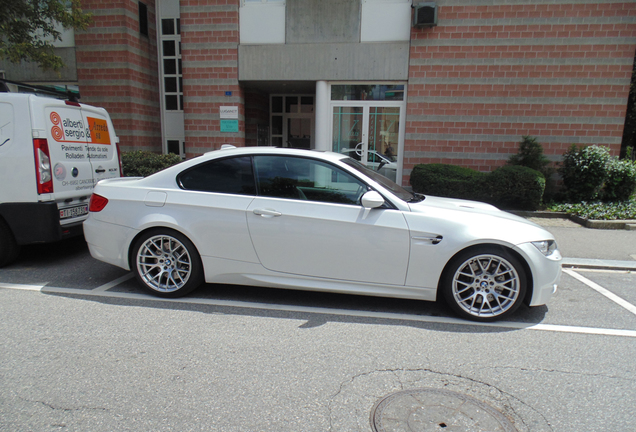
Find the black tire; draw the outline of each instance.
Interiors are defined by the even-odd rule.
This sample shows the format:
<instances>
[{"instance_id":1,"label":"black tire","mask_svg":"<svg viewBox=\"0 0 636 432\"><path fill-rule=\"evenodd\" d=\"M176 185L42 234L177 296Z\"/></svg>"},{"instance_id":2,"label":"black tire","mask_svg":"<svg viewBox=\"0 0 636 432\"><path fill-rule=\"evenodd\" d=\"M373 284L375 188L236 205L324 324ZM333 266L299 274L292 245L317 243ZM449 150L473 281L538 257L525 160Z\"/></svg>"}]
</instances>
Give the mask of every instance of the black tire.
<instances>
[{"instance_id":1,"label":"black tire","mask_svg":"<svg viewBox=\"0 0 636 432\"><path fill-rule=\"evenodd\" d=\"M485 246L468 250L456 256L449 264L444 274L441 287L442 293L447 303L459 316L473 321L488 322L498 320L510 315L521 305L525 297L528 281L524 267L516 257L503 248Z\"/></svg>"},{"instance_id":2,"label":"black tire","mask_svg":"<svg viewBox=\"0 0 636 432\"><path fill-rule=\"evenodd\" d=\"M167 229L153 229L146 232L135 241L131 250L130 259L130 266L141 286L148 292L159 297L170 298L180 297L188 294L204 283L203 268L200 256L196 248L190 240L178 231Z\"/></svg>"},{"instance_id":3,"label":"black tire","mask_svg":"<svg viewBox=\"0 0 636 432\"><path fill-rule=\"evenodd\" d=\"M0 268L10 263L16 259L19 253L19 247L11 231L7 225L4 220L0 219Z\"/></svg>"}]
</instances>

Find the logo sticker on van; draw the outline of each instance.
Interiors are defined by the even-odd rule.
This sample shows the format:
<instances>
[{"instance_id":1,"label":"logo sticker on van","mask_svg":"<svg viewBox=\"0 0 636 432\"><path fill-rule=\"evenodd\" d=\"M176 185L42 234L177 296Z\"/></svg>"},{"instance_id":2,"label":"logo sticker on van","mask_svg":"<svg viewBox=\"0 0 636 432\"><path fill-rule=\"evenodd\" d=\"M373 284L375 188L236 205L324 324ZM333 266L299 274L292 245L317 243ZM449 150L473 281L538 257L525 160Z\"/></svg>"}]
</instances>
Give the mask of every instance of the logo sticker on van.
<instances>
[{"instance_id":1,"label":"logo sticker on van","mask_svg":"<svg viewBox=\"0 0 636 432\"><path fill-rule=\"evenodd\" d=\"M90 142L99 144L103 144L110 145L111 143L109 134L108 127L106 120L89 117L87 117L90 133Z\"/></svg>"},{"instance_id":2,"label":"logo sticker on van","mask_svg":"<svg viewBox=\"0 0 636 432\"><path fill-rule=\"evenodd\" d=\"M76 120L69 118L62 118L57 112L53 111L50 115L50 120L53 125L51 129L51 134L55 141L60 142L72 142L77 143L84 142L107 145L111 144L107 121L102 119L87 117L88 125L88 129L82 120Z\"/></svg>"}]
</instances>

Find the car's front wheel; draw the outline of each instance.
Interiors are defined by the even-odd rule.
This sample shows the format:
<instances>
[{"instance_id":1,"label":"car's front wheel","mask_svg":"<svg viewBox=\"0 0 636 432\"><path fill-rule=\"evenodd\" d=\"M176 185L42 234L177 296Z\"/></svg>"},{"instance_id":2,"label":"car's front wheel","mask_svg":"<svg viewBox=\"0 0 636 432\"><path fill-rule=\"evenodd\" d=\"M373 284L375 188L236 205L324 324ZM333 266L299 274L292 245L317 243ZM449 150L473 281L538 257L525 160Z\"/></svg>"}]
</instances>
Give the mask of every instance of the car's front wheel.
<instances>
[{"instance_id":1,"label":"car's front wheel","mask_svg":"<svg viewBox=\"0 0 636 432\"><path fill-rule=\"evenodd\" d=\"M191 241L183 235L175 231L167 229L155 229L145 233L134 243L131 255L131 268L134 272L137 279L146 290L157 296L173 298L188 294L203 283L203 271L200 256Z\"/></svg>"},{"instance_id":2,"label":"car's front wheel","mask_svg":"<svg viewBox=\"0 0 636 432\"><path fill-rule=\"evenodd\" d=\"M527 276L524 268L516 257L504 249L492 247L481 247L464 252L453 259L445 273L442 285L443 294L450 307L462 317L477 321L493 321L507 316L514 312L522 303L527 289Z\"/></svg>"}]
</instances>

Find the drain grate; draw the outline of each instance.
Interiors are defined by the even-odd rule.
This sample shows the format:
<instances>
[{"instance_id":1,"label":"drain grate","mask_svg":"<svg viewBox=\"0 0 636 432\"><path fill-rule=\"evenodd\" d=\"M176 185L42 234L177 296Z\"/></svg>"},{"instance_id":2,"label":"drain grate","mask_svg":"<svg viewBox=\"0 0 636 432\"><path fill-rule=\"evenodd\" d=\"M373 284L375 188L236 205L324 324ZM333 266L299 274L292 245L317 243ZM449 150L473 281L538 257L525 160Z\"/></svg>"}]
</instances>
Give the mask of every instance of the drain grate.
<instances>
[{"instance_id":1,"label":"drain grate","mask_svg":"<svg viewBox=\"0 0 636 432\"><path fill-rule=\"evenodd\" d=\"M440 389L412 389L398 392L385 396L376 403L371 412L370 422L373 432L418 432L437 431L486 432L518 432L512 423L500 412L488 405L472 397L456 392Z\"/></svg>"}]
</instances>

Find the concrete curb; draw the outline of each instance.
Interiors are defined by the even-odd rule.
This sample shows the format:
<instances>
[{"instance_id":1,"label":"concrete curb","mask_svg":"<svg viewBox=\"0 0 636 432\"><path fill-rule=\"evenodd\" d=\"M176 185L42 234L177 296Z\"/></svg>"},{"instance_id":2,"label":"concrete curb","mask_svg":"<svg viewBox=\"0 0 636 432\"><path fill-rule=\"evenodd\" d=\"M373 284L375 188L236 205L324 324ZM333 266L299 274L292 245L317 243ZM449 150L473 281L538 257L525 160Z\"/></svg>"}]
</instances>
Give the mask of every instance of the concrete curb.
<instances>
[{"instance_id":1,"label":"concrete curb","mask_svg":"<svg viewBox=\"0 0 636 432\"><path fill-rule=\"evenodd\" d=\"M522 217L551 218L557 218L568 219L587 228L596 229L621 230L636 230L636 220L592 220L573 215L569 215L564 212L532 211L509 211L509 212Z\"/></svg>"},{"instance_id":2,"label":"concrete curb","mask_svg":"<svg viewBox=\"0 0 636 432\"><path fill-rule=\"evenodd\" d=\"M636 261L623 261L611 260L591 259L569 258L563 258L562 263L562 268L576 268L587 269L610 270L636 271Z\"/></svg>"}]
</instances>

